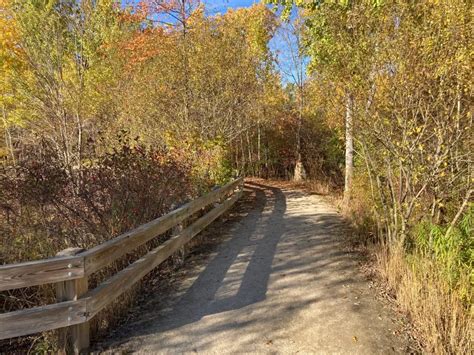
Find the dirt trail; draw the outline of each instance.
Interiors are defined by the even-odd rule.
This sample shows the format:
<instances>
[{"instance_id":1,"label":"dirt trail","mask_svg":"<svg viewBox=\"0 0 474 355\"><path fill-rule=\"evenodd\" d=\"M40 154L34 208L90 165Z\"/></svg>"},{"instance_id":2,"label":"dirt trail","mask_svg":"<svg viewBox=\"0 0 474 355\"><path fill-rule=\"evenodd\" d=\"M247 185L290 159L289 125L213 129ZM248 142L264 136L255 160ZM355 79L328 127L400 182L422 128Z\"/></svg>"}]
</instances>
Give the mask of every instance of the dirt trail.
<instances>
[{"instance_id":1,"label":"dirt trail","mask_svg":"<svg viewBox=\"0 0 474 355\"><path fill-rule=\"evenodd\" d=\"M406 352L406 343L401 337L394 335L397 325L392 321L393 315L388 307L375 298L374 292L359 270L355 256L344 251L341 237L344 233L344 224L338 213L319 196L272 186L253 183L247 185L247 199L252 196L254 203L241 219L222 224L219 237L221 241L213 253L185 267L184 275L170 293L149 298L149 302L139 308L140 316L126 324L118 333L101 345L112 351L138 352L223 354L228 353L317 353L323 354L344 353L381 354Z\"/></svg>"}]
</instances>

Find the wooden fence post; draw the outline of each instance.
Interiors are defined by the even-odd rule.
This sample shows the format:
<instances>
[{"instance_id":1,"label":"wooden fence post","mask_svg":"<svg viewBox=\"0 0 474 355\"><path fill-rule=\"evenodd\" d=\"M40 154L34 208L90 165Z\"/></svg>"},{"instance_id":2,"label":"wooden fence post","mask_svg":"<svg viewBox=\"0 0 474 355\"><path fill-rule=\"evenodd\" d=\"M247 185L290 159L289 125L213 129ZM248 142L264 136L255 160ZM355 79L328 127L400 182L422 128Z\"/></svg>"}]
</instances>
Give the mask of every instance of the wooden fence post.
<instances>
[{"instance_id":1,"label":"wooden fence post","mask_svg":"<svg viewBox=\"0 0 474 355\"><path fill-rule=\"evenodd\" d=\"M185 259L186 255L186 245L183 245L183 246L179 248L176 254L176 257L178 265L180 265L184 264ZM172 228L172 235L173 237L179 235L184 229L184 224L185 220L183 222L177 225Z\"/></svg>"},{"instance_id":2,"label":"wooden fence post","mask_svg":"<svg viewBox=\"0 0 474 355\"><path fill-rule=\"evenodd\" d=\"M85 322L80 324L74 325L68 327L60 328L58 336L59 353L64 354L78 354L87 353L89 348L89 322ZM56 290L56 297L58 302L73 300L77 300L80 296L88 291L88 277L86 276L82 278L57 283ZM85 250L81 248L68 248L58 253L57 256L73 256Z\"/></svg>"}]
</instances>

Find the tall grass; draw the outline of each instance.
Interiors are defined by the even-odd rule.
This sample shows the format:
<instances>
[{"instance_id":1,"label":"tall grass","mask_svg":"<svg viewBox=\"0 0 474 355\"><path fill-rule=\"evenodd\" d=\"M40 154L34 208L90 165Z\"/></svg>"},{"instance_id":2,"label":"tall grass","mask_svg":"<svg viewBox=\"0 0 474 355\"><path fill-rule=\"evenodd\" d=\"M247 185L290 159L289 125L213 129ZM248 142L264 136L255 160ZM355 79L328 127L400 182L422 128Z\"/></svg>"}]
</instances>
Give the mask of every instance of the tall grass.
<instances>
[{"instance_id":1,"label":"tall grass","mask_svg":"<svg viewBox=\"0 0 474 355\"><path fill-rule=\"evenodd\" d=\"M395 297L398 304L410 317L427 353L444 354L467 354L472 352L474 335L473 281L474 243L473 232L474 218L474 209L472 204L464 214L463 218L448 235L446 226L435 225L423 220L412 227L409 237L410 243L405 247L387 244L383 235L376 236L377 222L372 211L370 199L366 195L361 198L356 198L348 213L355 228L356 242L369 247L376 257L376 269Z\"/></svg>"},{"instance_id":2,"label":"tall grass","mask_svg":"<svg viewBox=\"0 0 474 355\"><path fill-rule=\"evenodd\" d=\"M458 280L458 287L453 287L441 272L438 263L418 253L407 256L400 250L390 250L386 248L380 248L377 253L377 266L381 274L395 294L397 301L403 310L409 314L415 326L423 338L423 343L426 352L440 354L468 354L472 349L472 329L473 323L472 302L472 291L465 293L470 287L469 275L461 274Z\"/></svg>"}]
</instances>

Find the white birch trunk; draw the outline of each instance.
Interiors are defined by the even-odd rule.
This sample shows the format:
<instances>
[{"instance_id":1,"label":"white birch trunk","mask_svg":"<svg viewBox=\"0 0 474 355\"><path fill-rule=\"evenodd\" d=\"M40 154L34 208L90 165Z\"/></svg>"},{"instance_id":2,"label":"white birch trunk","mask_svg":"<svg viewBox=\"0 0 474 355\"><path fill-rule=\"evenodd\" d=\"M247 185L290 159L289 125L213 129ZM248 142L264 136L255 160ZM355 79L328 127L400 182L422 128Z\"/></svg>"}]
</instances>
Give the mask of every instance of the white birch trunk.
<instances>
[{"instance_id":1,"label":"white birch trunk","mask_svg":"<svg viewBox=\"0 0 474 355\"><path fill-rule=\"evenodd\" d=\"M353 106L354 104L352 95L348 92L346 100L345 131L345 174L344 197L344 206L347 207L350 201L351 196L352 192L353 174L353 168L354 170L353 161L354 156L353 137Z\"/></svg>"}]
</instances>

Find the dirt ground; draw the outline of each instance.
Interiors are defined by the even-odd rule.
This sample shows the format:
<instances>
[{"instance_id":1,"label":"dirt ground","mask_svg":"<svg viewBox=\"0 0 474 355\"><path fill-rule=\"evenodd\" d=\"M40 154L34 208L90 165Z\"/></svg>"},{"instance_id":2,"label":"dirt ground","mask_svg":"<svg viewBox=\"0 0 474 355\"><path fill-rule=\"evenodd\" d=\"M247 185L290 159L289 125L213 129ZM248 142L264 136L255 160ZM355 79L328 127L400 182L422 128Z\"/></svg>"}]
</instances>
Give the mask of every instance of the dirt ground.
<instances>
[{"instance_id":1,"label":"dirt ground","mask_svg":"<svg viewBox=\"0 0 474 355\"><path fill-rule=\"evenodd\" d=\"M261 181L249 181L243 199L227 218L214 224L202 235L203 244L189 256L168 285L146 291L141 301L124 325L96 346L96 352L183 353L224 354L229 353L377 354L410 352L409 342L395 313L384 301L377 297L371 282L365 278L358 265L358 256L343 247L348 228L337 211L320 196L292 189L288 186Z\"/></svg>"}]
</instances>

